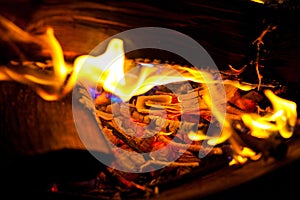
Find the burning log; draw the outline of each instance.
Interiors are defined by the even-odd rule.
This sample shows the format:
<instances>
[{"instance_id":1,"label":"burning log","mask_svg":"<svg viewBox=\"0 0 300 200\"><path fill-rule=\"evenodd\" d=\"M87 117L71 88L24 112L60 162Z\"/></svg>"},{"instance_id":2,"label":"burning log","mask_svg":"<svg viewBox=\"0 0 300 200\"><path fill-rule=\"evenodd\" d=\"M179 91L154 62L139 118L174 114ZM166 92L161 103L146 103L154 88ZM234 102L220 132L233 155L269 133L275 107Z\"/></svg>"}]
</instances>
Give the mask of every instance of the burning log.
<instances>
[{"instance_id":1,"label":"burning log","mask_svg":"<svg viewBox=\"0 0 300 200\"><path fill-rule=\"evenodd\" d=\"M262 153L266 160L270 156L280 160L284 159L286 155L288 150L288 146L286 142L283 140L279 138L275 137L271 137L266 139L260 138L255 137L250 134L250 129L249 129L244 125L242 121L234 121L233 123L233 127L238 134L238 135L246 145L252 149L257 153Z\"/></svg>"}]
</instances>

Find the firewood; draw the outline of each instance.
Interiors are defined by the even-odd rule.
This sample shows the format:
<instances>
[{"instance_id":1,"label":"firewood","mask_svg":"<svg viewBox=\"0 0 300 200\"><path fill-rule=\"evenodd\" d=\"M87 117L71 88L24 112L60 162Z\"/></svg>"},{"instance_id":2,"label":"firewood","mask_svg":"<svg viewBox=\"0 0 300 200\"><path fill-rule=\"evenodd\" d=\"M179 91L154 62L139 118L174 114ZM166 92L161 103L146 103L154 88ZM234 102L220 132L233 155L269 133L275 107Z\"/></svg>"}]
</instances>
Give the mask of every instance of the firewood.
<instances>
[{"instance_id":1,"label":"firewood","mask_svg":"<svg viewBox=\"0 0 300 200\"><path fill-rule=\"evenodd\" d=\"M284 141L274 137L271 137L267 139L258 138L253 136L249 133L249 129L244 125L242 121L234 121L233 123L233 127L238 133L243 142L256 152L259 153L263 153L263 154L265 158L272 157L276 158L276 159L280 160L284 159L286 155L288 150L288 146Z\"/></svg>"}]
</instances>

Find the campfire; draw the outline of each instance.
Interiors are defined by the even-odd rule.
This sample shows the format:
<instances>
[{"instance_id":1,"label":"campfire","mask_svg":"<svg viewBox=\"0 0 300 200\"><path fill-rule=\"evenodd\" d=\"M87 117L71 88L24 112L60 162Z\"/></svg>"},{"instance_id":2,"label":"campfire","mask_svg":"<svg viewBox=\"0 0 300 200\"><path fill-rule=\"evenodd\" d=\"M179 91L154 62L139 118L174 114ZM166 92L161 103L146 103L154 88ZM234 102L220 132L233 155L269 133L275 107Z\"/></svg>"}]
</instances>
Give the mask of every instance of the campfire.
<instances>
[{"instance_id":1,"label":"campfire","mask_svg":"<svg viewBox=\"0 0 300 200\"><path fill-rule=\"evenodd\" d=\"M226 168L233 169L264 160L272 159L275 163L285 160L290 147L289 142L298 138L294 131L298 124L297 103L285 96L288 86L279 81L266 79L261 71L263 67L261 58L265 38L278 28L274 25L267 25L253 40L252 46L256 53L250 62L240 67L234 67L229 64L226 70L217 70L209 68L200 68L189 63L176 63L171 60L151 59L144 57L132 57L125 51L127 42L115 36L107 40L105 50L100 53L82 54L64 51L52 27L48 27L41 33L30 33L0 15L0 26L1 40L20 55L20 59L8 58L0 67L0 81L11 82L27 86L46 104L61 101L71 94L72 99L72 114L79 138L88 151L104 166L99 169L94 177L87 181L69 183L54 181L50 183L47 194L69 193L98 198L150 198L160 194L173 181L179 181L200 172L208 173ZM18 45L30 46L35 54L34 59L28 60ZM92 138L88 134L91 129L98 134L98 138ZM97 157L97 151L110 155L107 157ZM255 78L247 80L249 73ZM86 121L82 120L86 113L88 117ZM105 150L99 144L105 145Z\"/></svg>"}]
</instances>

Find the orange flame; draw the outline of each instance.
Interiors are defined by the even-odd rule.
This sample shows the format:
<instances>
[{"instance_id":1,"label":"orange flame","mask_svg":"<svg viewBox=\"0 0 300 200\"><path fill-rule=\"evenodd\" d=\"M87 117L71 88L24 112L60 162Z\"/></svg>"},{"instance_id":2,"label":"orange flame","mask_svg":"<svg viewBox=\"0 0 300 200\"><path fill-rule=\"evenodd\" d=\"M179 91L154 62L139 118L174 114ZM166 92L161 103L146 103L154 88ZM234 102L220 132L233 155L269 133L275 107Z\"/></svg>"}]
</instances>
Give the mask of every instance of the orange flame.
<instances>
[{"instance_id":1,"label":"orange flame","mask_svg":"<svg viewBox=\"0 0 300 200\"><path fill-rule=\"evenodd\" d=\"M251 129L251 134L256 137L263 138L267 138L274 134L278 133L284 138L288 138L292 136L294 128L296 124L297 118L297 112L296 103L279 97L274 94L271 90L267 90L263 93L268 97L272 104L273 108L273 112L268 114L264 116L261 116L257 114L246 114L241 117L246 126Z\"/></svg>"},{"instance_id":2,"label":"orange flame","mask_svg":"<svg viewBox=\"0 0 300 200\"><path fill-rule=\"evenodd\" d=\"M229 139L230 144L235 152L234 158L230 164L243 163L249 158L253 160L259 159L262 155L256 153L247 147L243 147L232 138L233 130L230 120L226 118L226 114L222 108L221 104L227 103L220 101L213 101L211 93L218 94L217 90L209 90L209 85L220 84L227 84L246 91L256 88L258 85L243 83L233 80L214 80L213 76L209 72L177 65L163 64L136 63L135 61L126 59L123 47L123 41L119 39L115 38L110 41L105 52L99 56L84 55L77 57L73 64L66 63L64 59L62 48L54 35L53 28L48 28L45 34L36 36L27 33L8 21L2 19L1 24L13 33L13 39L17 40L34 42L50 52L52 58L53 70L51 74L46 74L40 71L32 69L24 65L20 67L14 67L0 66L0 81L5 80L16 81L31 86L44 100L57 100L63 97L72 90L77 80L86 82L90 87L95 88L101 87L106 91L115 94L125 102L134 96L146 93L155 86L169 83L190 81L202 83L205 91L202 97L205 103L222 127L220 136L209 136L201 131L186 133L191 140L197 141L206 140L209 145L215 145L223 142ZM297 120L296 103L276 96L272 91L266 90L264 93L271 102L273 107L273 111L267 115L261 116L255 113L242 115L242 120L246 126L250 129L252 135L261 138L267 138L275 134L280 134L283 138L287 138L291 137Z\"/></svg>"},{"instance_id":3,"label":"orange flame","mask_svg":"<svg viewBox=\"0 0 300 200\"><path fill-rule=\"evenodd\" d=\"M155 86L176 82L191 80L203 82L206 79L212 81L209 74L205 72L200 72L196 70L184 68L180 66L173 66L165 64L161 65L146 65L142 63L135 67L128 59L125 63L125 58L123 48L123 41L119 39L113 38L110 42L105 53L96 57L88 55L81 56L76 59L74 64L75 66L80 65L81 69L78 78L81 79L86 80L92 88L93 87L102 86L107 91L113 93L118 96L124 101L128 101L133 96L145 93ZM125 67L127 71L124 70Z\"/></svg>"},{"instance_id":4,"label":"orange flame","mask_svg":"<svg viewBox=\"0 0 300 200\"><path fill-rule=\"evenodd\" d=\"M4 28L10 40L17 41L21 41L27 43L34 43L40 45L42 49L50 52L52 58L53 68L53 72L51 75L40 72L24 65L20 67L15 67L0 66L0 80L10 80L29 85L45 100L57 100L63 97L71 91L77 79L86 81L94 88L101 86L106 90L119 96L124 101L129 100L132 96L145 93L156 85L167 84L173 82L187 81L187 80L209 84L217 82L209 73L195 69L165 64L161 65L151 65L139 67L135 66L129 61L125 59L123 48L123 41L119 39L112 39L103 55L96 56L84 55L76 58L73 65L65 62L62 49L59 43L55 37L52 28L47 28L46 34L40 35L32 35L26 32L8 20L0 16L1 24ZM243 90L247 90L255 88L255 86L244 84L240 84L236 81L225 80L223 84L228 84L235 85Z\"/></svg>"},{"instance_id":5,"label":"orange flame","mask_svg":"<svg viewBox=\"0 0 300 200\"><path fill-rule=\"evenodd\" d=\"M53 65L53 74L47 74L34 70L29 67L24 66L18 67L14 67L0 66L0 80L13 81L19 82L31 86L36 92L39 95L46 100L56 100L63 97L72 90L75 79L73 78L68 81L66 85L65 84L66 79L73 69L72 70L72 66L66 64L64 60L63 53L60 43L56 39L52 28L47 28L46 32L42 35L34 36L30 35L6 20L1 21L7 26L14 31L15 35L19 36L26 42L34 42L40 45L44 49L48 50L51 54ZM23 35L27 36L24 38L22 38Z\"/></svg>"}]
</instances>

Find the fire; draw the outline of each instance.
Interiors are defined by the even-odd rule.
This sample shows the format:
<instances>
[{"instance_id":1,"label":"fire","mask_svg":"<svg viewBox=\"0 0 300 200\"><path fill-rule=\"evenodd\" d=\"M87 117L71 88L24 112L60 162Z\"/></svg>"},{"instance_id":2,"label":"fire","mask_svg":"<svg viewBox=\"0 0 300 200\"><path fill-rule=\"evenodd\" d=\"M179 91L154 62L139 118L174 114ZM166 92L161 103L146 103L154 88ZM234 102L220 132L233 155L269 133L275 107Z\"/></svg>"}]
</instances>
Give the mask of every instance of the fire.
<instances>
[{"instance_id":1,"label":"fire","mask_svg":"<svg viewBox=\"0 0 300 200\"><path fill-rule=\"evenodd\" d=\"M28 44L33 43L39 45L44 52L50 52L53 69L51 74L47 74L43 72L39 72L26 65L26 61L23 63L16 62L15 61L16 65L12 65L12 61L10 67L4 66L0 66L0 81L14 81L29 85L36 91L36 93L46 100L57 100L63 97L71 91L76 79L73 77L68 80L66 84L65 83L68 76L72 71L76 71L76 67L75 65L74 70L72 65L65 63L62 48L60 44L54 35L54 30L50 27L48 27L45 33L40 35L32 35L24 31L8 20L0 16L0 23L4 36L5 34L4 40L11 41L20 41Z\"/></svg>"},{"instance_id":2,"label":"fire","mask_svg":"<svg viewBox=\"0 0 300 200\"><path fill-rule=\"evenodd\" d=\"M118 96L125 102L134 96L146 93L155 86L160 85L177 82L182 82L190 80L195 82L210 83L215 83L215 82L210 74L204 71L200 71L195 69L187 68L177 65L140 63L135 67L133 62L125 59L123 48L123 41L114 37L109 43L106 51L101 55L95 57L88 55L81 56L76 59L74 63L75 68L81 68L78 78L87 82L92 88L103 87L108 92L110 92Z\"/></svg>"},{"instance_id":3,"label":"fire","mask_svg":"<svg viewBox=\"0 0 300 200\"><path fill-rule=\"evenodd\" d=\"M63 50L55 36L52 28L48 27L45 33L41 35L32 35L26 32L5 18L1 17L1 26L6 30L5 34L10 35L8 40L21 41L27 43L34 43L41 46L42 50L50 53L52 59L53 73L45 75L44 73L34 70L22 63L18 66L0 66L0 80L6 80L15 81L29 85L45 100L57 100L63 97L71 91L77 79L78 80L83 80L89 83L92 88L102 87L107 91L119 96L124 101L129 100L132 96L142 94L148 91L155 86L176 82L188 81L187 80L209 84L217 82L221 80L214 80L210 73L196 69L173 65L163 64L150 64L142 63L138 66L132 66L131 61L125 59L122 40L115 38L110 41L106 50L103 54L98 56L84 55L77 57L73 63L66 63L64 59ZM241 84L237 81L224 80L224 84L228 84L235 85L241 89L248 90L255 88L253 85Z\"/></svg>"},{"instance_id":4,"label":"fire","mask_svg":"<svg viewBox=\"0 0 300 200\"><path fill-rule=\"evenodd\" d=\"M273 111L263 116L256 114L246 114L241 117L246 126L248 126L251 130L251 135L260 138L267 138L277 133L278 133L284 138L289 138L292 136L294 128L296 124L297 118L297 114L296 103L279 97L274 94L271 90L266 90L264 93L269 99L273 107Z\"/></svg>"},{"instance_id":5,"label":"fire","mask_svg":"<svg viewBox=\"0 0 300 200\"><path fill-rule=\"evenodd\" d=\"M229 139L232 146L236 153L234 162L244 163L248 158L257 159L261 156L250 149L237 144L231 137L234 133L230 119L228 119L218 103L222 104L227 102L214 102L211 96L211 92L216 93L219 91L212 91L209 86L216 84L231 85L241 90L248 91L257 87L256 85L248 84L243 84L235 80L222 80L213 78L213 75L208 72L193 68L178 66L180 65L139 63L138 65L131 60L126 59L124 51L124 45L122 39L114 38L110 40L106 50L103 54L97 56L87 55L78 56L72 64L65 62L62 48L54 35L53 29L49 27L44 35L31 35L25 32L8 21L2 19L2 25L14 33L13 35L20 36L27 35L23 40L36 43L43 47L42 49L50 52L52 59L53 70L51 74L45 74L40 71L34 70L29 67L24 66L16 66L10 67L4 66L0 66L0 80L5 80L16 81L31 86L44 100L57 100L63 97L70 92L77 81L85 81L89 87L95 90L101 88L105 91L113 94L120 98L123 102L129 101L132 97L146 93L155 86L173 83L191 81L198 83L203 83L203 87L206 92L203 96L205 103L221 126L221 135L216 137L212 136L206 136L201 130L197 133L191 132L187 133L189 138L196 141L207 140L209 145L214 145L219 144ZM243 122L250 130L252 136L259 138L268 138L275 134L279 133L283 138L287 138L291 137L297 120L296 103L276 96L271 90L267 90L263 93L269 99L273 107L273 111L263 116L254 113L241 115ZM170 103L171 99L164 100Z\"/></svg>"},{"instance_id":6,"label":"fire","mask_svg":"<svg viewBox=\"0 0 300 200\"><path fill-rule=\"evenodd\" d=\"M250 0L256 3L264 4L265 2L261 0Z\"/></svg>"}]
</instances>

